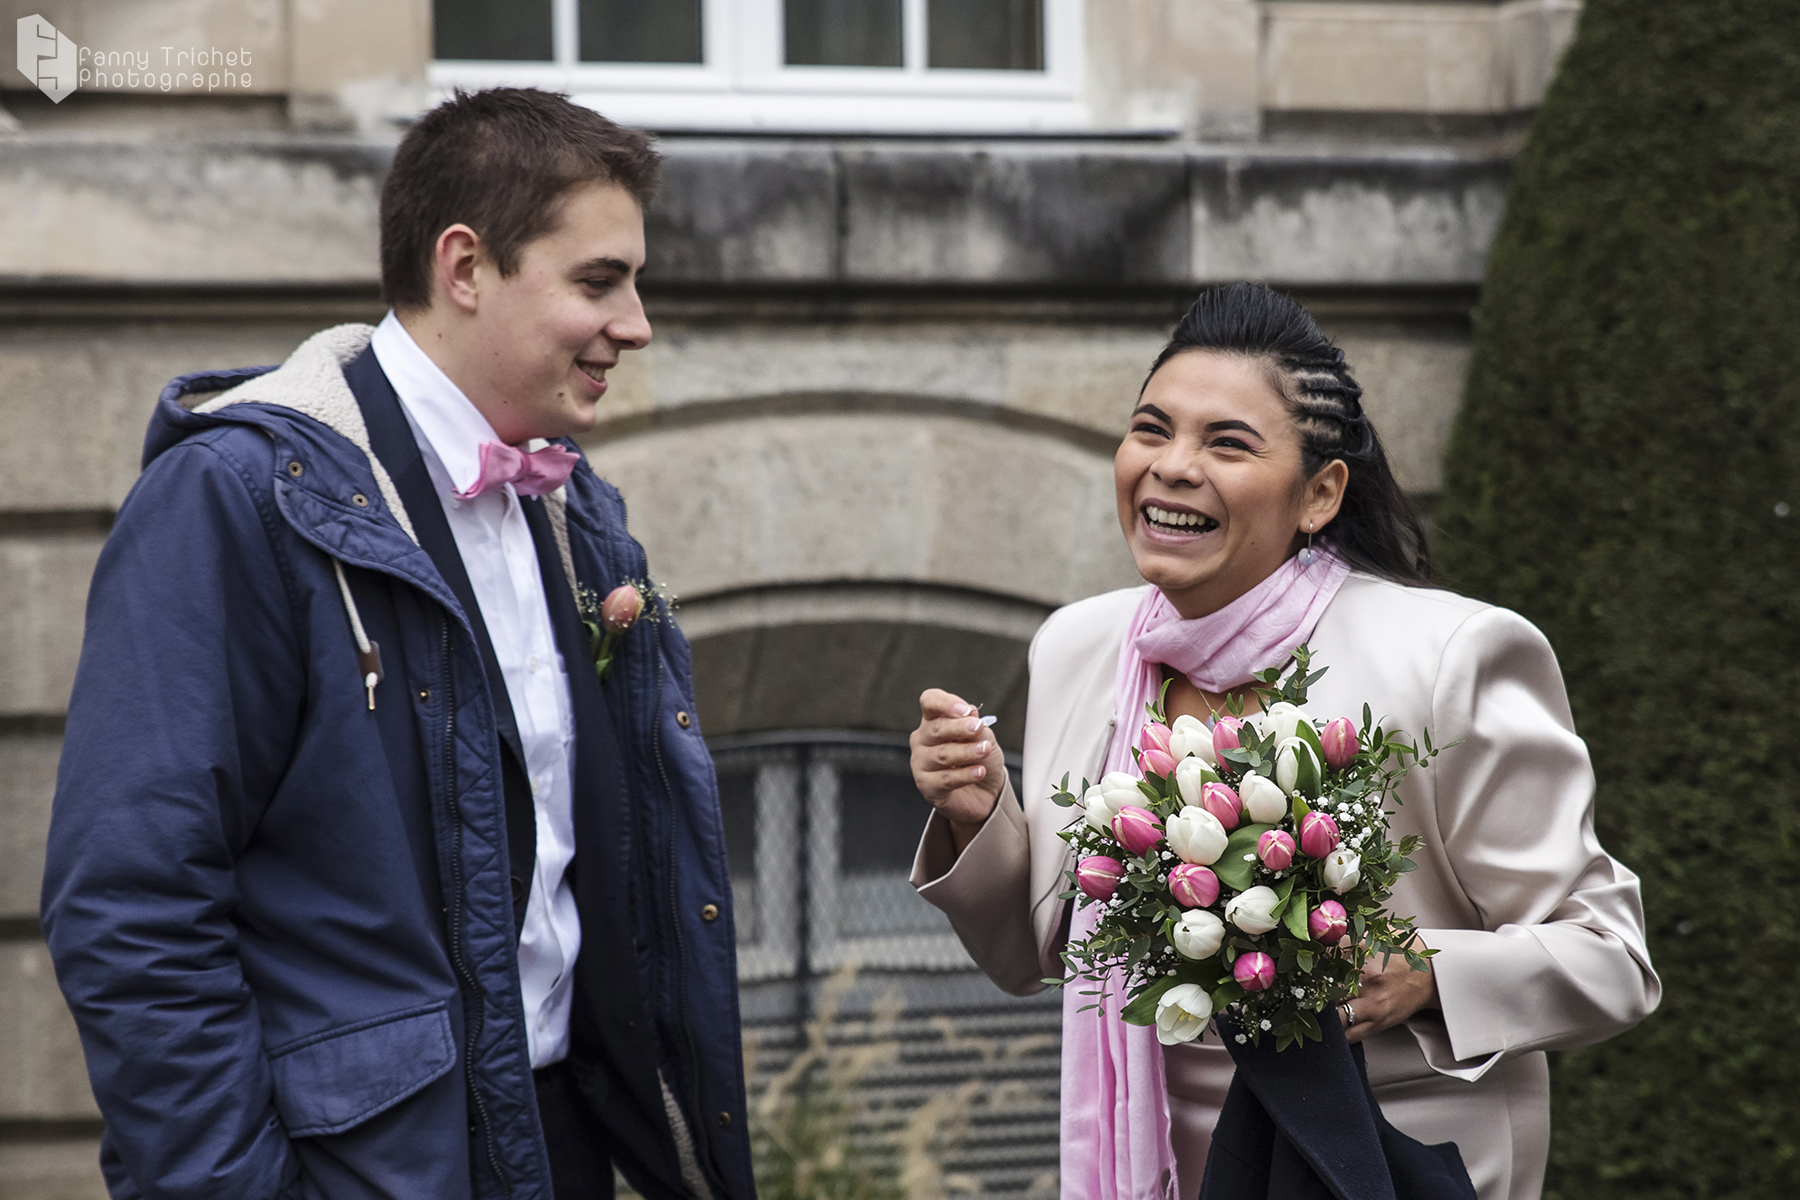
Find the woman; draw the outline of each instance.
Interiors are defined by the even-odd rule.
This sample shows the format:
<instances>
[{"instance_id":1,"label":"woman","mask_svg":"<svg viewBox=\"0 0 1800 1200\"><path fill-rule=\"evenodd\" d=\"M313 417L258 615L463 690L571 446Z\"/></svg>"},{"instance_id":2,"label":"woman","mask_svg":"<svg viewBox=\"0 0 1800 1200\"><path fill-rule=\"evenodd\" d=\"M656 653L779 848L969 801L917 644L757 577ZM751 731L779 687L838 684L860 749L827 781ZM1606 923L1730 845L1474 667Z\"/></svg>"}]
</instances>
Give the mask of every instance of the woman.
<instances>
[{"instance_id":1,"label":"woman","mask_svg":"<svg viewBox=\"0 0 1800 1200\"><path fill-rule=\"evenodd\" d=\"M1051 804L1056 780L1130 768L1130 747L1144 721L1142 701L1166 681L1168 717L1212 718L1235 695L1253 709L1252 672L1284 664L1303 641L1327 673L1308 699L1313 714L1359 716L1365 701L1388 726L1458 744L1401 784L1392 830L1424 839L1391 902L1437 951L1427 972L1374 963L1342 1015L1350 1041L1364 1043L1370 1080L1389 1120L1422 1143L1456 1142L1482 1200L1538 1197L1549 1143L1547 1050L1596 1042L1629 1028L1655 1007L1661 990L1647 958L1637 878L1603 851L1592 832L1593 777L1549 643L1518 615L1430 587L1424 533L1394 480L1343 358L1300 305L1264 287L1240 283L1201 294L1152 368L1115 459L1118 518L1145 586L1093 597L1053 613L1033 640L1021 797L1012 797L999 749L962 698L928 690L911 747L915 782L934 808L916 857L913 884L948 915L975 961L1002 988L1024 995L1063 973L1058 951L1093 920L1064 901L1068 847L1055 833L1081 814ZM1211 1132L1231 1078L1232 1062L1215 1037L1162 1051L1151 1032L1079 1009L1090 1000L1073 986L1065 994L1062 1133L1063 1195L1126 1200L1197 1195Z\"/></svg>"}]
</instances>

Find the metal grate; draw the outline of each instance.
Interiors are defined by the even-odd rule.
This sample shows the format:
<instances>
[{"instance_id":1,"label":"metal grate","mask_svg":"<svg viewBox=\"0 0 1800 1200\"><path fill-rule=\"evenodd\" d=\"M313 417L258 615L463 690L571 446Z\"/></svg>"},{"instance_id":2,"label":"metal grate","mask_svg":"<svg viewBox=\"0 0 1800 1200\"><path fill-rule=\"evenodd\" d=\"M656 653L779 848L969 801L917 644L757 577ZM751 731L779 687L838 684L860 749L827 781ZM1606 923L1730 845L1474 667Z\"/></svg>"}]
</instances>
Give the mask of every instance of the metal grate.
<instances>
[{"instance_id":1,"label":"metal grate","mask_svg":"<svg viewBox=\"0 0 1800 1200\"><path fill-rule=\"evenodd\" d=\"M909 882L910 865L929 808L913 787L904 738L836 731L802 731L714 742L733 886L753 1120L762 1096L808 1047L808 1035L824 1038L834 1061L872 1054L856 1076L843 1134L907 1194L1055 1195L1061 1001L1058 992L1012 998L980 976L943 915L920 898Z\"/></svg>"}]
</instances>

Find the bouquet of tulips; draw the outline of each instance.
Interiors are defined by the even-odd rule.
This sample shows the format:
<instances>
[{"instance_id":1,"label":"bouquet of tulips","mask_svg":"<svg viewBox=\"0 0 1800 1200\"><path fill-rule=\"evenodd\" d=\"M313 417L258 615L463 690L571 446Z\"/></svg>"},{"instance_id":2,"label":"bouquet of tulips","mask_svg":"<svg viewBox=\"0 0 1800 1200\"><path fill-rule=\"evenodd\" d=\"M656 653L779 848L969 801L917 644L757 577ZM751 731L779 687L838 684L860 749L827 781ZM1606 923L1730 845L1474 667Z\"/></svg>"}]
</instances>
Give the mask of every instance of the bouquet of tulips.
<instances>
[{"instance_id":1,"label":"bouquet of tulips","mask_svg":"<svg viewBox=\"0 0 1800 1200\"><path fill-rule=\"evenodd\" d=\"M1421 839L1389 840L1387 803L1404 774L1440 754L1425 731L1422 750L1403 734L1375 726L1365 703L1360 727L1346 716L1317 722L1305 709L1307 691L1319 678L1303 645L1285 683L1276 669L1256 676L1262 711L1246 719L1238 702L1210 728L1188 715L1166 724L1160 702L1152 704L1135 756L1142 777L1116 771L1075 793L1064 776L1054 803L1082 807L1085 817L1060 834L1077 852L1066 898L1100 909L1094 931L1062 952L1069 978L1095 981L1100 998L1116 972L1126 991L1123 1020L1155 1027L1163 1045L1181 1044L1199 1037L1215 1013L1230 1012L1240 1041L1273 1034L1279 1049L1322 1037L1316 1015L1352 997L1369 956L1402 954L1414 969L1423 969L1431 950L1415 950L1413 923L1383 907Z\"/></svg>"}]
</instances>

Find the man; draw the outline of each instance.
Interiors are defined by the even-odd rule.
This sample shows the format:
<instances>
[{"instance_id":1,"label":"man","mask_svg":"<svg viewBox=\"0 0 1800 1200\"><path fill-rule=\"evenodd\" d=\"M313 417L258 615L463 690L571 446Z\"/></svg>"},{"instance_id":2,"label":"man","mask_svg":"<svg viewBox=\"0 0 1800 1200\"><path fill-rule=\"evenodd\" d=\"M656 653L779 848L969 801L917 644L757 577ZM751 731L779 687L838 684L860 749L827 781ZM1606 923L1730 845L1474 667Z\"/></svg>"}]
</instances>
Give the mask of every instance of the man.
<instances>
[{"instance_id":1,"label":"man","mask_svg":"<svg viewBox=\"0 0 1800 1200\"><path fill-rule=\"evenodd\" d=\"M611 1196L613 1164L647 1197L751 1198L730 902L714 775L695 719L686 642L654 598L600 670L583 622L613 587L648 575L617 492L590 471L569 438L595 425L609 367L652 337L635 288L645 249L642 216L660 161L643 137L545 92L507 89L458 96L424 116L401 144L380 199L383 293L393 309L379 327L341 326L313 336L283 366L188 375L164 390L146 440L143 469L96 569L55 803L43 900L44 927L106 1123L101 1162L114 1197L555 1199Z\"/></svg>"}]
</instances>

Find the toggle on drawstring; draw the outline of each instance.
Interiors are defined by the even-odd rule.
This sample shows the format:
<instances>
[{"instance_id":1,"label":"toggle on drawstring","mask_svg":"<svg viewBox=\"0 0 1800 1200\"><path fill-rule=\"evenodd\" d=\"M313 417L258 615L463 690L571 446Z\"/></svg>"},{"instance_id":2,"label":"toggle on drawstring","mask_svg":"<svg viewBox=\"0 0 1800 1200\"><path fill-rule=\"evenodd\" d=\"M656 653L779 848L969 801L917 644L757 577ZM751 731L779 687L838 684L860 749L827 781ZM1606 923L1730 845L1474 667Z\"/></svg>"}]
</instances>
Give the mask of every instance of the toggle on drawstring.
<instances>
[{"instance_id":1,"label":"toggle on drawstring","mask_svg":"<svg viewBox=\"0 0 1800 1200\"><path fill-rule=\"evenodd\" d=\"M333 563L344 606L350 623L357 650L357 659L367 693L369 710L373 711L375 707L374 689L383 679L379 646L367 637L356 605L349 587L342 562L334 558Z\"/></svg>"}]
</instances>

